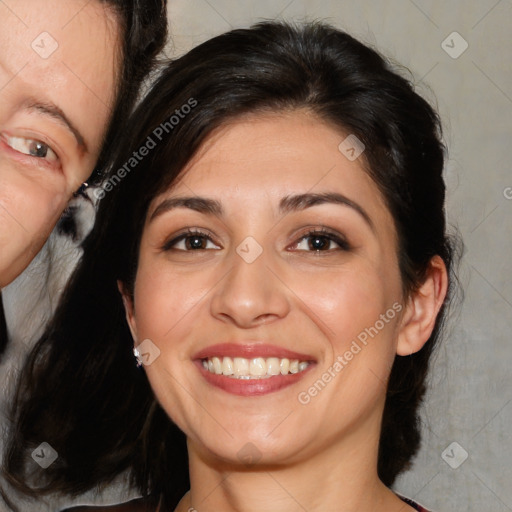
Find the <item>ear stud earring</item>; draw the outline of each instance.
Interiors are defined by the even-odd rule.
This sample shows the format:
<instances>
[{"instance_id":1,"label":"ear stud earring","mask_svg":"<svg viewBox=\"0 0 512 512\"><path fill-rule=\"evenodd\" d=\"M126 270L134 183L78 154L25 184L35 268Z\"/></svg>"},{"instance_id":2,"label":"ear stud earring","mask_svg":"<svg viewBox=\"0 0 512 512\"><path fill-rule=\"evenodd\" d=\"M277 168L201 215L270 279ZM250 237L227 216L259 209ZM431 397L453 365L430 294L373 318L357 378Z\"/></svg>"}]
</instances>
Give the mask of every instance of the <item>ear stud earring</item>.
<instances>
[{"instance_id":1,"label":"ear stud earring","mask_svg":"<svg viewBox=\"0 0 512 512\"><path fill-rule=\"evenodd\" d=\"M133 350L133 354L136 360L136 365L137 367L141 367L143 363L142 361L142 357L140 351L136 348L134 346Z\"/></svg>"}]
</instances>

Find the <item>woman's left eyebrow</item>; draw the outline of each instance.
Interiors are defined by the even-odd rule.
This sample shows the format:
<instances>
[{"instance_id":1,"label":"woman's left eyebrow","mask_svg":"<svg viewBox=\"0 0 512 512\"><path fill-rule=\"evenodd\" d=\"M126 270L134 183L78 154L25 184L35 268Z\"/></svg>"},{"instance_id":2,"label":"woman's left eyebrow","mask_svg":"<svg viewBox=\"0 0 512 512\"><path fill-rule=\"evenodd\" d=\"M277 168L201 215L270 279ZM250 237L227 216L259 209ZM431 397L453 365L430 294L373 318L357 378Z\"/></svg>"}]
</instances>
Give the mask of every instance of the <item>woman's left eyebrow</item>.
<instances>
[{"instance_id":1,"label":"woman's left eyebrow","mask_svg":"<svg viewBox=\"0 0 512 512\"><path fill-rule=\"evenodd\" d=\"M149 222L153 221L154 219L163 214L177 208L187 208L199 212L199 213L212 214L219 217L223 215L223 210L219 201L211 199L191 196L193 197L176 197L163 200L155 209L150 217Z\"/></svg>"},{"instance_id":2,"label":"woman's left eyebrow","mask_svg":"<svg viewBox=\"0 0 512 512\"><path fill-rule=\"evenodd\" d=\"M359 204L343 195L338 193L327 192L325 193L308 193L289 196L284 197L280 202L280 209L282 213L301 210L315 206L328 203L348 206L357 212L367 223L373 232L375 232L375 226L367 212Z\"/></svg>"}]
</instances>

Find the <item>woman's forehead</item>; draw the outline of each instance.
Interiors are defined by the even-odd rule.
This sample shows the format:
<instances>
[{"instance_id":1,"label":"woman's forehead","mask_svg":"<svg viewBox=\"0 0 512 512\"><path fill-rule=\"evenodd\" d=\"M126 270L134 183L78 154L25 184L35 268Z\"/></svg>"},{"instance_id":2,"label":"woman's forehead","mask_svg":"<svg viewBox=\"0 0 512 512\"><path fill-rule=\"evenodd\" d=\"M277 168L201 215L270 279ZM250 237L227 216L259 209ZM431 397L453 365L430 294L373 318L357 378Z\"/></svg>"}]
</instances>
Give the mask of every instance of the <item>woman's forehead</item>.
<instances>
[{"instance_id":1,"label":"woman's forehead","mask_svg":"<svg viewBox=\"0 0 512 512\"><path fill-rule=\"evenodd\" d=\"M177 180L165 194L182 194L192 191L196 193L223 194L230 191L232 197L246 189L261 193L274 194L279 197L293 193L341 187L355 194L372 192L378 194L378 189L366 171L362 153L359 158L349 159L340 148L348 136L342 131L304 112L293 112L261 115L237 119L224 124L209 136L181 172Z\"/></svg>"}]
</instances>

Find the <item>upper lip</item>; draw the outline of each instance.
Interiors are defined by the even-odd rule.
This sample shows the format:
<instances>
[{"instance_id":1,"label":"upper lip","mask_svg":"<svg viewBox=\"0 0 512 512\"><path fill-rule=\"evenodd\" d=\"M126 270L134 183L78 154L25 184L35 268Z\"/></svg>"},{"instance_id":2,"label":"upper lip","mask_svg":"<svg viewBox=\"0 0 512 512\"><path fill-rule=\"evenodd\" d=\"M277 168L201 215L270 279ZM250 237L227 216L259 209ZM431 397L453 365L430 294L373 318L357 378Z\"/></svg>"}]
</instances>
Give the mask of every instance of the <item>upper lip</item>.
<instances>
[{"instance_id":1,"label":"upper lip","mask_svg":"<svg viewBox=\"0 0 512 512\"><path fill-rule=\"evenodd\" d=\"M315 359L310 355L289 350L285 348L270 344L254 342L248 343L235 343L221 343L209 346L195 354L193 359L205 359L215 357L240 357L249 359L257 357L267 358L272 357L294 359L302 361L311 361Z\"/></svg>"}]
</instances>

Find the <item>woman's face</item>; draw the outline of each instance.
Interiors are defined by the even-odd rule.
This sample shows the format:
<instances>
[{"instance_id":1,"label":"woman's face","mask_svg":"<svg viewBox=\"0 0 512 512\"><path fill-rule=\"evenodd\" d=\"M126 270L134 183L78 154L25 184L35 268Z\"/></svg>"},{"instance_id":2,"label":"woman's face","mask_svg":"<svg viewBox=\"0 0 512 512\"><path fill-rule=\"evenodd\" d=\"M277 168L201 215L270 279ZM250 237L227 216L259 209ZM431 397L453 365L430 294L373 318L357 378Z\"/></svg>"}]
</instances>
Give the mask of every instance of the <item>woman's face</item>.
<instances>
[{"instance_id":1,"label":"woman's face","mask_svg":"<svg viewBox=\"0 0 512 512\"><path fill-rule=\"evenodd\" d=\"M337 147L348 136L309 115L297 113L240 119L216 131L186 168L178 184L152 201L142 236L133 304L129 304L129 321L153 389L162 406L189 438L189 451L230 461L291 462L323 452L361 436L364 443L376 446L388 375L396 353L402 305L402 286L397 259L397 238L393 220L376 186L363 169L362 157L349 159Z\"/></svg>"},{"instance_id":2,"label":"woman's face","mask_svg":"<svg viewBox=\"0 0 512 512\"><path fill-rule=\"evenodd\" d=\"M87 2L56 0L18 0L9 6L0 1L0 152L0 287L6 285L23 270L41 247L58 219L71 195L92 172L110 116L115 94L116 49L118 45L117 24L111 12L97 1Z\"/></svg>"}]
</instances>

